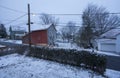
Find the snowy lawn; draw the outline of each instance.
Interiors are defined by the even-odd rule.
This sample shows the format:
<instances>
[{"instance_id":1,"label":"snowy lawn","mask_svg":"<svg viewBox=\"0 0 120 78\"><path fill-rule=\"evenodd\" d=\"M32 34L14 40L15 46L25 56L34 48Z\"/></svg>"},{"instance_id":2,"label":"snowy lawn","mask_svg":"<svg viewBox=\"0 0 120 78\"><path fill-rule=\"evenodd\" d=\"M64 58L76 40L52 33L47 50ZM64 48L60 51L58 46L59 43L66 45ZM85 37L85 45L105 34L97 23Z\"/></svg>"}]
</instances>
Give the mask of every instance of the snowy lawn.
<instances>
[{"instance_id":1,"label":"snowy lawn","mask_svg":"<svg viewBox=\"0 0 120 78\"><path fill-rule=\"evenodd\" d=\"M66 42L57 42L55 43L59 46L55 46L54 48L58 48L67 49L76 49L80 50L82 49L75 44L73 44Z\"/></svg>"},{"instance_id":2,"label":"snowy lawn","mask_svg":"<svg viewBox=\"0 0 120 78\"><path fill-rule=\"evenodd\" d=\"M18 44L22 44L22 40L16 40L4 39L0 38L1 43L2 42L6 42Z\"/></svg>"},{"instance_id":3,"label":"snowy lawn","mask_svg":"<svg viewBox=\"0 0 120 78\"><path fill-rule=\"evenodd\" d=\"M0 78L91 78L92 74L91 76L92 71L83 69L78 67L74 67L69 65L66 65L50 61L39 59L34 58L30 57L26 57L18 54L10 54L12 55L8 55L0 57ZM107 69L106 74L109 78L120 78L120 71L116 71ZM99 75L95 74L94 74L94 78L105 78Z\"/></svg>"},{"instance_id":4,"label":"snowy lawn","mask_svg":"<svg viewBox=\"0 0 120 78\"><path fill-rule=\"evenodd\" d=\"M5 40L7 41L3 41L6 42L18 44L22 44L22 40Z\"/></svg>"}]
</instances>

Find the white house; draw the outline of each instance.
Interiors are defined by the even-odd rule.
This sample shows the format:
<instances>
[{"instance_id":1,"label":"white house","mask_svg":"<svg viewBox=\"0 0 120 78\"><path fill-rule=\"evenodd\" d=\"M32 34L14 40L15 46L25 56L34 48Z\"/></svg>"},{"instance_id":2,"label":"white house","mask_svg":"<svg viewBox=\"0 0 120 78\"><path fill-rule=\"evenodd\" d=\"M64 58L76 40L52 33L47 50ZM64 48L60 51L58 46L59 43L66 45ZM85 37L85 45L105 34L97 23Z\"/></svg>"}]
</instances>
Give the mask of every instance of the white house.
<instances>
[{"instance_id":1,"label":"white house","mask_svg":"<svg viewBox=\"0 0 120 78\"><path fill-rule=\"evenodd\" d=\"M14 27L16 26L12 26L12 28L11 26L9 30L10 34L9 32L10 38L11 39L21 40L24 35L25 37L26 31L23 27L18 26Z\"/></svg>"},{"instance_id":2,"label":"white house","mask_svg":"<svg viewBox=\"0 0 120 78\"><path fill-rule=\"evenodd\" d=\"M102 35L100 39L97 40L98 48L99 52L100 51L113 52L119 54L120 54L120 30L118 30L114 29L114 30L108 32Z\"/></svg>"},{"instance_id":3,"label":"white house","mask_svg":"<svg viewBox=\"0 0 120 78\"><path fill-rule=\"evenodd\" d=\"M120 54L120 34L117 34L116 46L116 52Z\"/></svg>"}]
</instances>

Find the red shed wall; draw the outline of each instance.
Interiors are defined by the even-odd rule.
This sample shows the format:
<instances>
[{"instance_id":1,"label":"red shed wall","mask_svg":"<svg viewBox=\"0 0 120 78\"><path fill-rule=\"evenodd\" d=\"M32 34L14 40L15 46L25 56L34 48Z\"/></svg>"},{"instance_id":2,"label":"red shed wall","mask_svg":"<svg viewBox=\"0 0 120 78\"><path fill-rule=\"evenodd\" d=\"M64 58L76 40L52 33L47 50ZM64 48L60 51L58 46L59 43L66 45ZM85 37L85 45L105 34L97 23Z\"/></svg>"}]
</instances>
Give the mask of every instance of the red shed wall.
<instances>
[{"instance_id":1,"label":"red shed wall","mask_svg":"<svg viewBox=\"0 0 120 78\"><path fill-rule=\"evenodd\" d=\"M47 34L47 30L39 30L37 31L33 31L31 34L31 43L35 45L38 44L48 44ZM28 35L23 38L23 43L28 43L28 39L25 38L28 38Z\"/></svg>"}]
</instances>

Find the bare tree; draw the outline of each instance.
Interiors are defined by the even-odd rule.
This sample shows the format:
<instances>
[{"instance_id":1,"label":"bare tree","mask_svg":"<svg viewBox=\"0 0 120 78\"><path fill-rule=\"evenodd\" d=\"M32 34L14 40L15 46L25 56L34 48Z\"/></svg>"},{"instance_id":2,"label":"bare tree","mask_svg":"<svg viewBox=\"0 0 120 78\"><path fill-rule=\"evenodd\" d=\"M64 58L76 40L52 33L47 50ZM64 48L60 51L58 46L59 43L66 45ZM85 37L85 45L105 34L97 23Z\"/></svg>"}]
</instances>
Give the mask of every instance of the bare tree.
<instances>
[{"instance_id":1,"label":"bare tree","mask_svg":"<svg viewBox=\"0 0 120 78\"><path fill-rule=\"evenodd\" d=\"M42 24L44 25L49 24L53 24L55 27L57 25L59 20L56 18L48 14L42 13L40 17L41 23Z\"/></svg>"},{"instance_id":2,"label":"bare tree","mask_svg":"<svg viewBox=\"0 0 120 78\"><path fill-rule=\"evenodd\" d=\"M78 41L82 43L84 40L84 44L86 44L88 42L90 43L87 45L91 45L91 42L95 40L94 39L98 38L101 35L113 29L115 29L120 26L120 18L118 16L114 14L114 15L109 13L104 7L97 7L99 6L89 4L88 6L84 11L82 17L83 23L83 27L82 25L83 30L80 31L81 37L83 37L85 38L85 33L86 35L90 35L90 39L89 37L89 39L85 39L80 38L80 41ZM88 29L85 28L87 27ZM88 36L86 37L87 38L88 38ZM84 32L84 36L83 34ZM91 35L89 34L93 34Z\"/></svg>"},{"instance_id":3,"label":"bare tree","mask_svg":"<svg viewBox=\"0 0 120 78\"><path fill-rule=\"evenodd\" d=\"M67 39L69 43L70 40L72 40L72 41L76 38L74 38L76 31L76 23L75 23L71 21L70 21L65 25L67 26L63 27L61 33L62 31L62 37L63 39Z\"/></svg>"},{"instance_id":4,"label":"bare tree","mask_svg":"<svg viewBox=\"0 0 120 78\"><path fill-rule=\"evenodd\" d=\"M69 39L70 40L74 41L75 37L74 39L75 36L76 30L76 23L75 23L71 21L69 21L66 26L68 27L68 31Z\"/></svg>"},{"instance_id":5,"label":"bare tree","mask_svg":"<svg viewBox=\"0 0 120 78\"><path fill-rule=\"evenodd\" d=\"M68 27L63 27L61 31L61 34L63 41L66 40L68 40Z\"/></svg>"}]
</instances>

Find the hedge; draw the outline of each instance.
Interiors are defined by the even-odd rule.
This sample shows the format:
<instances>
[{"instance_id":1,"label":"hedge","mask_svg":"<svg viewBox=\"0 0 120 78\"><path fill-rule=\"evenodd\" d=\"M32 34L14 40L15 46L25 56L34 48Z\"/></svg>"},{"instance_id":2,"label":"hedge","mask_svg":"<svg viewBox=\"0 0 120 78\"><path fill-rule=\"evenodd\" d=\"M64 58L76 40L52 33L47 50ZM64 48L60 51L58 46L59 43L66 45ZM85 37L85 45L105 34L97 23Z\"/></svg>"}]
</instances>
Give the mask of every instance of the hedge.
<instances>
[{"instance_id":1,"label":"hedge","mask_svg":"<svg viewBox=\"0 0 120 78\"><path fill-rule=\"evenodd\" d=\"M69 64L77 66L81 66L87 68L92 69L92 70L97 72L103 75L105 71L106 67L106 63L107 61L105 56L98 54L93 53L86 51L79 51L75 50L71 49L73 50L61 49L53 49L41 47L32 47L31 50L31 52L29 52L28 56L31 56L44 59L50 60L62 63ZM20 54L25 54L25 52L29 50L27 45L17 44L10 43L6 42L0 42L0 44L8 46L10 48L11 48L13 49L5 52L0 52L0 56L2 56L8 54L14 53L16 52Z\"/></svg>"},{"instance_id":2,"label":"hedge","mask_svg":"<svg viewBox=\"0 0 120 78\"><path fill-rule=\"evenodd\" d=\"M102 55L94 53L91 53L87 51L80 51L74 50L58 49L42 48L32 47L31 50L31 52L29 52L28 56L30 56L44 59L49 60L55 61L58 62L72 65L79 66L83 67L88 68L103 75L105 71L106 67L106 57ZM20 54L23 54L21 50L21 52L19 51Z\"/></svg>"}]
</instances>

